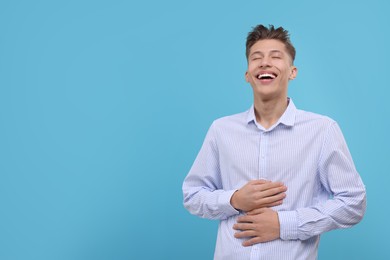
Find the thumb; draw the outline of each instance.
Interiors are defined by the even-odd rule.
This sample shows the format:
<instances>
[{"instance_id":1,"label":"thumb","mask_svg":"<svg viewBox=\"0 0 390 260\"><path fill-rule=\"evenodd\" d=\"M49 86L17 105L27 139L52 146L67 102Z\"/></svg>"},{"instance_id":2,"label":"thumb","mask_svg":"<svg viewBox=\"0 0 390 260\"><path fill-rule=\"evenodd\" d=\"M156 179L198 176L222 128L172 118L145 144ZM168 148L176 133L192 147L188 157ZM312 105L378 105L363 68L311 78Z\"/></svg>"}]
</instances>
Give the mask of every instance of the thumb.
<instances>
[{"instance_id":1,"label":"thumb","mask_svg":"<svg viewBox=\"0 0 390 260\"><path fill-rule=\"evenodd\" d=\"M257 180L253 180L252 179L251 184L256 185L268 183L272 182L271 181L263 179L259 179Z\"/></svg>"}]
</instances>

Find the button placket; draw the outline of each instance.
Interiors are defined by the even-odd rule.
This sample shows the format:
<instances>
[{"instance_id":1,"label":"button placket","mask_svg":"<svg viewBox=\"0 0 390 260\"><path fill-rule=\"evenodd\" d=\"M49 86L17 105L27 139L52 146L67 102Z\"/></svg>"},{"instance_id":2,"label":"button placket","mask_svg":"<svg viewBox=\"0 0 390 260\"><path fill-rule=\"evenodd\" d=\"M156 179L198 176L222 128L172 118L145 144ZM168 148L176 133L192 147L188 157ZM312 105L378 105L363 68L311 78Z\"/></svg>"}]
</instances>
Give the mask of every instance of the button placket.
<instances>
[{"instance_id":1,"label":"button placket","mask_svg":"<svg viewBox=\"0 0 390 260\"><path fill-rule=\"evenodd\" d=\"M268 176L267 169L267 156L268 140L269 136L267 132L261 132L260 139L259 159L259 179L267 179L267 174Z\"/></svg>"}]
</instances>

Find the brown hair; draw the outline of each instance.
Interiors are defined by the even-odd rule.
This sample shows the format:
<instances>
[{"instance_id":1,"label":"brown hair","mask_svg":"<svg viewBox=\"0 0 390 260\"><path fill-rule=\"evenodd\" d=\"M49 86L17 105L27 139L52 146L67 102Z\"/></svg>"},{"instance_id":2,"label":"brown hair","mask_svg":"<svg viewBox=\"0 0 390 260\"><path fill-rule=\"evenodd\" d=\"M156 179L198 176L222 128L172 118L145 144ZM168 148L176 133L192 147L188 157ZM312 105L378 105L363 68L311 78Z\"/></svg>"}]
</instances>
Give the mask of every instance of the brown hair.
<instances>
[{"instance_id":1,"label":"brown hair","mask_svg":"<svg viewBox=\"0 0 390 260\"><path fill-rule=\"evenodd\" d=\"M290 40L289 34L288 31L281 27L275 29L273 25L269 25L269 27L268 28L262 25L256 25L258 26L254 27L252 31L248 33L247 39L246 42L246 54L247 60L249 55L251 47L257 42L260 40L271 39L273 39L281 41L285 45L287 52L290 56L292 58L292 62L294 62L296 53L295 49Z\"/></svg>"}]
</instances>

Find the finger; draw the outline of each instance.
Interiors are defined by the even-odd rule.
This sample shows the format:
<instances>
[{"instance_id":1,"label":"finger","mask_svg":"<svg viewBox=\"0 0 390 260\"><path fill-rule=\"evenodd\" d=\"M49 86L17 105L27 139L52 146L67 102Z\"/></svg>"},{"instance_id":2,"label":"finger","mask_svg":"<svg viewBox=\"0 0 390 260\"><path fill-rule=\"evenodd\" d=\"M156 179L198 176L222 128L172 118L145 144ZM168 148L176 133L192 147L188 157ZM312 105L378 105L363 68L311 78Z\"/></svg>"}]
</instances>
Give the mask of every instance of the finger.
<instances>
[{"instance_id":1,"label":"finger","mask_svg":"<svg viewBox=\"0 0 390 260\"><path fill-rule=\"evenodd\" d=\"M270 195L271 194L275 194L279 193L284 192L287 190L287 186L280 182L276 182L278 183L267 183L262 185L258 185L261 186L261 191L268 191Z\"/></svg>"},{"instance_id":2,"label":"finger","mask_svg":"<svg viewBox=\"0 0 390 260\"><path fill-rule=\"evenodd\" d=\"M251 220L253 220L252 216L251 216L246 215L242 216L238 218L237 219L237 223L250 223L254 222Z\"/></svg>"},{"instance_id":3,"label":"finger","mask_svg":"<svg viewBox=\"0 0 390 260\"><path fill-rule=\"evenodd\" d=\"M274 182L266 180L255 180L251 183L257 185L263 190L264 190L277 187L283 186L285 185L281 182Z\"/></svg>"},{"instance_id":4,"label":"finger","mask_svg":"<svg viewBox=\"0 0 390 260\"><path fill-rule=\"evenodd\" d=\"M238 230L252 230L253 228L253 224L251 223L237 223L233 225L233 229Z\"/></svg>"},{"instance_id":5,"label":"finger","mask_svg":"<svg viewBox=\"0 0 390 260\"><path fill-rule=\"evenodd\" d=\"M276 201L272 203L266 204L265 207L271 207L281 205L283 203L284 199L282 199L277 201Z\"/></svg>"},{"instance_id":6,"label":"finger","mask_svg":"<svg viewBox=\"0 0 390 260\"><path fill-rule=\"evenodd\" d=\"M269 208L281 205L282 203L283 205L283 200L280 200L272 203L264 204L263 203L262 208ZM253 215L254 214L249 214L249 212L246 213L249 215Z\"/></svg>"},{"instance_id":7,"label":"finger","mask_svg":"<svg viewBox=\"0 0 390 260\"><path fill-rule=\"evenodd\" d=\"M256 232L252 230L247 230L249 231L238 232L234 234L234 237L237 238L241 238L254 237L256 234Z\"/></svg>"},{"instance_id":8,"label":"finger","mask_svg":"<svg viewBox=\"0 0 390 260\"><path fill-rule=\"evenodd\" d=\"M262 187L259 185L257 186L262 188L257 188L262 192L262 196L265 197L275 195L281 193L283 193L287 191L287 187L285 186L269 187L267 186L269 185L265 184L261 186L266 186L268 187Z\"/></svg>"},{"instance_id":9,"label":"finger","mask_svg":"<svg viewBox=\"0 0 390 260\"><path fill-rule=\"evenodd\" d=\"M268 204L285 199L286 198L286 194L284 193L279 193L279 194L268 196L263 196L256 201L257 204L260 205Z\"/></svg>"},{"instance_id":10,"label":"finger","mask_svg":"<svg viewBox=\"0 0 390 260\"><path fill-rule=\"evenodd\" d=\"M248 247L246 246L251 246L255 244L263 242L261 238L259 237L254 237L252 238L247 240L242 243L243 246Z\"/></svg>"},{"instance_id":11,"label":"finger","mask_svg":"<svg viewBox=\"0 0 390 260\"><path fill-rule=\"evenodd\" d=\"M270 183L271 181L263 179L258 179L260 180L252 180L248 182L254 185L258 185L263 184Z\"/></svg>"}]
</instances>

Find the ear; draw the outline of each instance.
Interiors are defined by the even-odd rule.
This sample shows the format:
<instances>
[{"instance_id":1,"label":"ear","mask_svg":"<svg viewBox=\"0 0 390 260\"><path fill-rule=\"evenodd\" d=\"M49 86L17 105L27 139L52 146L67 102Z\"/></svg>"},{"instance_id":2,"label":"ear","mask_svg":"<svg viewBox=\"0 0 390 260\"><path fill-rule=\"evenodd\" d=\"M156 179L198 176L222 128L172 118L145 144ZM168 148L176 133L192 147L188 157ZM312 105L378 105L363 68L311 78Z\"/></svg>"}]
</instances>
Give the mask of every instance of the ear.
<instances>
[{"instance_id":1,"label":"ear","mask_svg":"<svg viewBox=\"0 0 390 260\"><path fill-rule=\"evenodd\" d=\"M248 70L247 72L246 70L245 75L245 81L248 82L249 82Z\"/></svg>"},{"instance_id":2,"label":"ear","mask_svg":"<svg viewBox=\"0 0 390 260\"><path fill-rule=\"evenodd\" d=\"M297 67L293 66L292 65L291 72L289 78L289 80L292 80L296 78L298 71Z\"/></svg>"}]
</instances>

